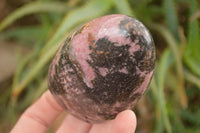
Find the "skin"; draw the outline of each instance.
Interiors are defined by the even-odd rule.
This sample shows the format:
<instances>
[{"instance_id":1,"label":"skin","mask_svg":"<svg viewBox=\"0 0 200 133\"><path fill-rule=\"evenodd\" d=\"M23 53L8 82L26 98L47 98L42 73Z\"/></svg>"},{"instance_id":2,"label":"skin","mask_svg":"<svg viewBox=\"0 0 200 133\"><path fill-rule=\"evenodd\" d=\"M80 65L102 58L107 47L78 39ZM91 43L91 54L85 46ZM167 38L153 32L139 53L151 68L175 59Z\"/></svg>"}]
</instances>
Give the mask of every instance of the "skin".
<instances>
[{"instance_id":1,"label":"skin","mask_svg":"<svg viewBox=\"0 0 200 133\"><path fill-rule=\"evenodd\" d=\"M39 99L24 112L14 127L11 131L11 133L45 133L56 119L64 110L57 103L54 99L52 95L48 90L47 92L46 92L42 95L40 99ZM136 126L136 117L133 111L129 110L126 110L118 114L114 120L110 120L103 123L97 124L89 124L78 119L69 114L66 117L63 121L59 128L58 127L57 133L131 133L135 132Z\"/></svg>"}]
</instances>

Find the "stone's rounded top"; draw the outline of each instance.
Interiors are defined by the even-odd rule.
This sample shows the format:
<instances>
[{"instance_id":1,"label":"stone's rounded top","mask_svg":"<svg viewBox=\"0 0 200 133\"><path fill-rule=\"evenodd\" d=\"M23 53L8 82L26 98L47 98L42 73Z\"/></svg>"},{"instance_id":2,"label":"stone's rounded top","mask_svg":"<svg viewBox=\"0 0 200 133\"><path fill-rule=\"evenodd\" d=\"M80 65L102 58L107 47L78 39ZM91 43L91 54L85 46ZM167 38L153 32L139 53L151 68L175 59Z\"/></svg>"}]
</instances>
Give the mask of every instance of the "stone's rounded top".
<instances>
[{"instance_id":1,"label":"stone's rounded top","mask_svg":"<svg viewBox=\"0 0 200 133\"><path fill-rule=\"evenodd\" d=\"M66 39L65 43L61 45L50 66L48 80L50 90L54 95L56 99L60 104L60 105L73 115L87 122L94 123L101 122L101 121L114 118L118 113L126 109L131 109L142 95L147 88L151 79L154 70L155 58L155 49L152 37L146 27L142 23L135 19L125 15L114 14L102 17L92 20L81 27Z\"/></svg>"},{"instance_id":2,"label":"stone's rounded top","mask_svg":"<svg viewBox=\"0 0 200 133\"><path fill-rule=\"evenodd\" d=\"M116 41L120 41L122 40L118 38L121 38L123 34L124 35L127 37L136 36L138 35L143 37L143 40L146 41L147 44L152 45L153 41L149 32L147 29L141 22L134 18L124 15L119 14L115 14L113 15L109 15L98 18L95 19L89 22L84 25L78 30L75 33L75 34L82 33L81 36L84 34L93 33L93 37L98 38L106 37L112 40ZM79 37L78 35L77 38ZM133 37L132 39L134 39ZM116 39L118 40L115 40Z\"/></svg>"}]
</instances>

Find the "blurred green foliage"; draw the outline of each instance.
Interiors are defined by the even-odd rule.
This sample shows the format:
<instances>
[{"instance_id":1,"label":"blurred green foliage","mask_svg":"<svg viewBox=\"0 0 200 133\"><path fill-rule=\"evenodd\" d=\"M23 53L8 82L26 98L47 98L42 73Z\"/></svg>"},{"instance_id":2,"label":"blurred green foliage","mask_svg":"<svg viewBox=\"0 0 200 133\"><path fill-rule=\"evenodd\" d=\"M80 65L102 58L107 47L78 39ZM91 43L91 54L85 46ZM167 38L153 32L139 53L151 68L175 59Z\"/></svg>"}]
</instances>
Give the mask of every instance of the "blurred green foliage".
<instances>
[{"instance_id":1,"label":"blurred green foliage","mask_svg":"<svg viewBox=\"0 0 200 133\"><path fill-rule=\"evenodd\" d=\"M17 42L23 42L22 45L26 44L31 48L31 52L26 56L21 55L19 61L17 69L13 78L13 84L6 89L4 89L0 95L0 132L7 125L12 126L16 121L21 113L48 88L46 78L49 64L61 42L65 39L68 34L84 23L98 17L109 14L125 14L137 18L147 26L152 34L154 39L157 51L156 69L149 89L145 96L149 105L144 104L149 112L152 116L150 120L153 124L149 124L148 132L163 133L161 132L173 133L198 133L200 130L200 61L200 27L199 23L200 17L200 5L198 0L87 0L38 0L34 1L28 0L26 3L3 19L0 23L0 40L6 40L13 39ZM8 27L18 20L31 15L38 23L27 26L21 25L13 27ZM138 115L138 119L142 121L143 117ZM140 112L140 109L135 108L136 112ZM144 127L137 127L139 129Z\"/></svg>"}]
</instances>

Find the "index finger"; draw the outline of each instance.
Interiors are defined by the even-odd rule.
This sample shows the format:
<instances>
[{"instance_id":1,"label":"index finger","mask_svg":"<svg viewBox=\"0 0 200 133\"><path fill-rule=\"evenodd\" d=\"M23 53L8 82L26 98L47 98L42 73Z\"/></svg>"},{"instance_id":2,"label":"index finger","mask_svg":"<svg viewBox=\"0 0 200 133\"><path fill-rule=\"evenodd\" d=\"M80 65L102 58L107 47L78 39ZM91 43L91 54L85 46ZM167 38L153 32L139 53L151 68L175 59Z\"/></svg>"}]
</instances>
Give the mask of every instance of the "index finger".
<instances>
[{"instance_id":1,"label":"index finger","mask_svg":"<svg viewBox=\"0 0 200 133\"><path fill-rule=\"evenodd\" d=\"M50 126L58 116L63 110L58 104L55 100L50 91L46 91L48 92L45 92L39 100L38 100L24 112L13 129L12 129L11 133L20 133L24 132L35 133L35 132L39 133L43 133L47 131Z\"/></svg>"}]
</instances>

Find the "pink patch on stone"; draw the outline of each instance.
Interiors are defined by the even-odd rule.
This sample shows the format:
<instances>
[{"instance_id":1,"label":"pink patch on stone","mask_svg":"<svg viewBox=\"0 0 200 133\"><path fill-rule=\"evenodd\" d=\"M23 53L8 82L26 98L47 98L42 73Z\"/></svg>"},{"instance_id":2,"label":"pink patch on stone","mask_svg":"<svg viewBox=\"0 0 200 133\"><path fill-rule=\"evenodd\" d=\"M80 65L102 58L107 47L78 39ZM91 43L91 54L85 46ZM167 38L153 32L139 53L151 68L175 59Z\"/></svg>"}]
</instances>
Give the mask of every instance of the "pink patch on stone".
<instances>
[{"instance_id":1,"label":"pink patch on stone","mask_svg":"<svg viewBox=\"0 0 200 133\"><path fill-rule=\"evenodd\" d=\"M139 50L140 48L140 46L135 44L139 43L139 41L137 38L133 43L130 38L127 38L123 35L127 33L122 33L124 32L128 32L125 30L123 31L119 29L120 20L121 21L123 20L125 16L121 15L121 16L111 18L111 19L105 22L104 23L99 30L97 37L100 38L107 37L109 41L114 42L116 42L115 45L116 46L130 45L129 51L130 55L133 55L134 52Z\"/></svg>"},{"instance_id":2,"label":"pink patch on stone","mask_svg":"<svg viewBox=\"0 0 200 133\"><path fill-rule=\"evenodd\" d=\"M74 37L71 44L70 49L71 50L70 53L69 57L73 58L71 59L75 61L76 61L80 64L81 68L84 73L84 80L87 85L87 86L92 88L93 87L91 83L89 82L96 77L95 76L93 69L89 66L89 65L87 61L88 60L90 60L90 56L89 55L90 51L87 45L88 45L88 34L80 33L82 34L79 34L75 36Z\"/></svg>"},{"instance_id":3,"label":"pink patch on stone","mask_svg":"<svg viewBox=\"0 0 200 133\"><path fill-rule=\"evenodd\" d=\"M123 68L118 71L125 74L128 74L128 69L127 71L126 67Z\"/></svg>"},{"instance_id":4,"label":"pink patch on stone","mask_svg":"<svg viewBox=\"0 0 200 133\"><path fill-rule=\"evenodd\" d=\"M106 76L106 75L108 71L108 69L106 68L101 67L97 69L99 70L99 72L102 76Z\"/></svg>"},{"instance_id":5,"label":"pink patch on stone","mask_svg":"<svg viewBox=\"0 0 200 133\"><path fill-rule=\"evenodd\" d=\"M99 32L102 32L102 23L106 23L109 24L110 22L110 20L112 20L116 18L121 20L126 16L122 15L110 15L105 17L95 19L85 25L88 28L83 28L83 30L78 34L73 37L70 47L70 53L69 57L73 60L78 62L80 64L81 68L84 73L84 81L87 85L88 87L93 88L93 86L91 82L96 76L94 71L89 65L87 61L90 60L91 60L90 55L89 55L91 51L89 49L88 34L90 33L94 33L92 34L95 40L96 41L104 36L99 36ZM124 35L119 35L122 37L114 41L120 41L120 39L124 39L123 36ZM105 32L105 35L109 33L107 32ZM112 33L114 31L108 31ZM118 34L120 33L116 33L116 37ZM113 27L117 29L119 28L115 27ZM116 38L112 38L112 39L116 39L117 37ZM123 40L122 41L123 43Z\"/></svg>"},{"instance_id":6,"label":"pink patch on stone","mask_svg":"<svg viewBox=\"0 0 200 133\"><path fill-rule=\"evenodd\" d=\"M120 31L119 27L120 21L124 19L125 16L123 15L119 15L121 16L114 17L105 22L104 23L99 30L99 31L97 35L98 39L99 38L107 37L109 41L115 42L119 43L115 45L123 46L122 45L130 44L130 39L127 39L121 32L123 31Z\"/></svg>"},{"instance_id":7,"label":"pink patch on stone","mask_svg":"<svg viewBox=\"0 0 200 133\"><path fill-rule=\"evenodd\" d=\"M144 71L142 72L137 66L136 69L136 74L138 74L142 77L146 76L146 71Z\"/></svg>"},{"instance_id":8,"label":"pink patch on stone","mask_svg":"<svg viewBox=\"0 0 200 133\"><path fill-rule=\"evenodd\" d=\"M132 43L130 43L131 48L130 46L129 51L130 55L133 55L134 57L134 52L138 51L140 48L140 46L139 45L135 45L140 41L138 40L136 40Z\"/></svg>"}]
</instances>

